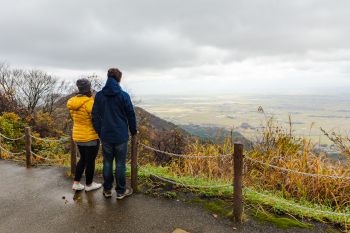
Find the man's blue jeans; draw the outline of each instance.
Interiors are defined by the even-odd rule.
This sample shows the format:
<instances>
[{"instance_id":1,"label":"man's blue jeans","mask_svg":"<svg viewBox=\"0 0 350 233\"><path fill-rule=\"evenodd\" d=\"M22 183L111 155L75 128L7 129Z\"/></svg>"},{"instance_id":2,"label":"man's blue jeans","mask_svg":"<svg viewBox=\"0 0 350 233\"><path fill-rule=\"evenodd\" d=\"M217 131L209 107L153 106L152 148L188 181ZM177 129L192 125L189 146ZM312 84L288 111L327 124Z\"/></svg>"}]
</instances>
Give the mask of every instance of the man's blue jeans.
<instances>
[{"instance_id":1,"label":"man's blue jeans","mask_svg":"<svg viewBox=\"0 0 350 233\"><path fill-rule=\"evenodd\" d=\"M113 174L113 164L114 158L116 161L116 167L115 176L117 187L116 185L116 190L118 194L123 194L126 190L126 161L128 142L119 145L111 143L107 143L103 142L102 146L103 152L103 171L104 183L103 185L105 190L111 190L113 187L113 183L114 179Z\"/></svg>"}]
</instances>

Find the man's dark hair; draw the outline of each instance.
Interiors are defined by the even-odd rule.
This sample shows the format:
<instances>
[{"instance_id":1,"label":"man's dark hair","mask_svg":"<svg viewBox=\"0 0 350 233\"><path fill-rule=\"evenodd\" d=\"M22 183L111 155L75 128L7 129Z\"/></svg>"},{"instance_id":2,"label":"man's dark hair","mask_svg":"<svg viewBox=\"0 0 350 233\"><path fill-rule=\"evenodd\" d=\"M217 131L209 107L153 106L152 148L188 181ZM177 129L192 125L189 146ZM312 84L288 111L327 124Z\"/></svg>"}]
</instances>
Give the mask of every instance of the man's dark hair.
<instances>
[{"instance_id":1,"label":"man's dark hair","mask_svg":"<svg viewBox=\"0 0 350 233\"><path fill-rule=\"evenodd\" d=\"M120 81L122 77L122 73L119 69L115 68L110 68L108 71L107 76L110 78L114 78L117 82L121 82Z\"/></svg>"}]
</instances>

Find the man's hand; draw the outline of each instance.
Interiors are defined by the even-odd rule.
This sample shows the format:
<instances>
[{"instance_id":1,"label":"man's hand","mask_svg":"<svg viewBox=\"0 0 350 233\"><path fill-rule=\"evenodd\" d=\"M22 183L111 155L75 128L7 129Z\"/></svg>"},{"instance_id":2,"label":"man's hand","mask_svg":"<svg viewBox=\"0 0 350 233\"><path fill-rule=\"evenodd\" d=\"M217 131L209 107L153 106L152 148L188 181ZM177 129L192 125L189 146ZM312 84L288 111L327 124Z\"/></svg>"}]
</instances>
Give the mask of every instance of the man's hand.
<instances>
[{"instance_id":1,"label":"man's hand","mask_svg":"<svg viewBox=\"0 0 350 233\"><path fill-rule=\"evenodd\" d=\"M137 132L132 135L133 136L137 136L139 133L139 131L135 131Z\"/></svg>"}]
</instances>

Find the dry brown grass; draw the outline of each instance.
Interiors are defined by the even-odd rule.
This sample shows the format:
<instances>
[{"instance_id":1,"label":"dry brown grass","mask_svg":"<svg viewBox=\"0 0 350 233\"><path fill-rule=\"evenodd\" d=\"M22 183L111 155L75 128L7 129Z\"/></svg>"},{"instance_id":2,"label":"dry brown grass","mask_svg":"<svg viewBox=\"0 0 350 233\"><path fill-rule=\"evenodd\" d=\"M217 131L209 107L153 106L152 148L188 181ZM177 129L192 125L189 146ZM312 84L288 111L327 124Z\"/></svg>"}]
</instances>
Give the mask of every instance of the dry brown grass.
<instances>
[{"instance_id":1,"label":"dry brown grass","mask_svg":"<svg viewBox=\"0 0 350 233\"><path fill-rule=\"evenodd\" d=\"M200 158L196 159L179 159L173 160L170 166L172 170L179 174L186 174L186 175L206 177L212 180L218 179L227 181L231 182L233 173L232 166L232 157L225 158L221 158L212 158L204 159ZM199 156L215 156L227 154L233 154L233 149L229 139L227 139L223 145L207 144L202 144L197 141L188 145L185 150L186 154L190 155Z\"/></svg>"},{"instance_id":2,"label":"dry brown grass","mask_svg":"<svg viewBox=\"0 0 350 233\"><path fill-rule=\"evenodd\" d=\"M350 177L350 170L347 163L343 163L329 159L325 153L318 154L314 154L315 144L309 139L294 136L291 127L286 129L276 124L271 117L266 122L265 128L259 135L259 142L255 144L252 150L246 151L246 155L257 160L280 167L302 172L335 176L341 176ZM309 177L293 173L288 173L272 168L250 162L245 159L244 182L246 186L253 187L258 190L266 190L282 194L286 198L290 198L310 201L313 203L326 205L338 210L344 210L350 204L350 181L342 179L321 178ZM212 158L214 159L179 159L173 160L170 166L174 172L180 175L188 175L206 177L212 180L218 179L232 182L232 159ZM186 154L197 155L215 155L233 153L233 149L230 141L228 138L223 145L204 145L198 142L190 143L185 150ZM347 147L342 147L338 146L338 148L349 148ZM342 137L338 135L337 138Z\"/></svg>"},{"instance_id":3,"label":"dry brown grass","mask_svg":"<svg viewBox=\"0 0 350 233\"><path fill-rule=\"evenodd\" d=\"M247 162L246 165L246 184L264 190L274 190L282 193L284 197L306 200L319 204L331 206L337 209L342 209L348 206L350 199L350 181L345 179L335 179L324 177L310 177L290 172L283 172L277 169ZM274 127L268 127L262 134L262 140L247 155L260 161L280 167L302 172L308 173L342 177L350 177L350 170L347 164L331 160L324 153L318 154L313 153L315 145L308 139L295 137L289 132L278 126ZM271 119L267 126L271 126Z\"/></svg>"}]
</instances>

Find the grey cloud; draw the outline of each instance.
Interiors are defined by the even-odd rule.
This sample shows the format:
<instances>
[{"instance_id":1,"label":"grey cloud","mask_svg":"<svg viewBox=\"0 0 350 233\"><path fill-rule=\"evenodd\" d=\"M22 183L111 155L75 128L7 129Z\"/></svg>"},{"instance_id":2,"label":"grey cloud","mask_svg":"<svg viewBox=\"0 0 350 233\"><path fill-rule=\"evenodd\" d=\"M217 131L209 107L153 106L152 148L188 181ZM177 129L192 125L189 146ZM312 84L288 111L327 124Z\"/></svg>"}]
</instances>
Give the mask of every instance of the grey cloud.
<instances>
[{"instance_id":1,"label":"grey cloud","mask_svg":"<svg viewBox=\"0 0 350 233\"><path fill-rule=\"evenodd\" d=\"M296 0L292 1L263 0L249 1L230 1L195 0L168 1L162 0L128 1L105 0L97 1L70 0L55 1L33 0L9 1L2 0L0 11L0 58L19 63L75 69L101 69L114 64L131 70L150 69L167 69L176 67L193 66L203 63L217 61L214 54L203 60L203 49L209 47L224 51L228 54L219 58L219 62L230 62L259 56L304 57L313 59L312 51L325 52L349 51L350 28L348 24L350 20L350 2L345 0L331 1ZM336 56L328 59L340 59Z\"/></svg>"}]
</instances>

